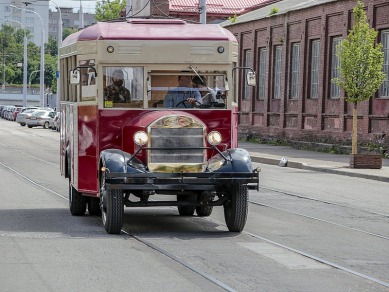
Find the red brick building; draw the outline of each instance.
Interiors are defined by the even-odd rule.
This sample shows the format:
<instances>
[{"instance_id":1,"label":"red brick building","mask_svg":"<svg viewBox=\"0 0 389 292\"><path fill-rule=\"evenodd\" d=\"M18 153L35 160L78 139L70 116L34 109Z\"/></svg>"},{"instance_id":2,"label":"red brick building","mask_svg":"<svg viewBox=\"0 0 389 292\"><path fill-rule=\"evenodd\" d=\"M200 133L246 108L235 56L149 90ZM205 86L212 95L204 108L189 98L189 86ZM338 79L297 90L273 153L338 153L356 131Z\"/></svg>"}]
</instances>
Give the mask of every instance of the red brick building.
<instances>
[{"instance_id":1,"label":"red brick building","mask_svg":"<svg viewBox=\"0 0 389 292\"><path fill-rule=\"evenodd\" d=\"M200 4L200 0L154 0L152 1L140 0L136 8L142 10L150 1L150 15L154 16L171 17L183 19L189 21L200 22L200 15L201 9ZM282 0L206 0L207 23L219 23L231 17L238 16L258 8L277 2ZM135 14L139 13L135 8Z\"/></svg>"},{"instance_id":2,"label":"red brick building","mask_svg":"<svg viewBox=\"0 0 389 292\"><path fill-rule=\"evenodd\" d=\"M339 75L339 61L335 53L336 45L347 36L348 30L352 28L353 19L352 10L357 0L284 0L239 16L234 24L228 21L220 24L234 33L240 43L240 65L252 67L257 73L257 86L253 88L242 85L240 95L240 134L244 136L251 135L261 137L275 137L290 140L297 140L331 142L350 140L352 127L352 104L347 103L343 97L344 93L339 87L331 83L331 79ZM379 31L378 42L383 43L385 55L384 68L387 78L379 91L369 100L358 104L358 140L376 142L386 134L385 143L389 141L389 0L364 0L368 19L372 27ZM244 85L243 77L239 82Z\"/></svg>"}]
</instances>

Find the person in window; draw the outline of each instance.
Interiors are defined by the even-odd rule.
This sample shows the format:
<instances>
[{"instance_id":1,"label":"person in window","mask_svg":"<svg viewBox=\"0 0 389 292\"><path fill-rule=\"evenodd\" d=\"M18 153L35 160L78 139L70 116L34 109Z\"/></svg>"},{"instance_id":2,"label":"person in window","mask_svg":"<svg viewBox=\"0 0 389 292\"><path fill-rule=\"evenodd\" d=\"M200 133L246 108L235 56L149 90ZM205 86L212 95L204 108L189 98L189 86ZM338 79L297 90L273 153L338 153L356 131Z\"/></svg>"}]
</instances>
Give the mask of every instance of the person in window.
<instances>
[{"instance_id":1,"label":"person in window","mask_svg":"<svg viewBox=\"0 0 389 292\"><path fill-rule=\"evenodd\" d=\"M216 97L216 93L212 88L208 87L207 86L206 80L204 76L196 76L192 79L193 87L199 90L199 91L202 97L202 100L203 104L210 104L213 102L217 102Z\"/></svg>"},{"instance_id":2,"label":"person in window","mask_svg":"<svg viewBox=\"0 0 389 292\"><path fill-rule=\"evenodd\" d=\"M193 108L197 104L202 104L201 96L198 90L192 88L192 80L191 76L186 75L182 75L178 77L179 86L178 87L168 91L168 92L164 99L164 104L163 104L165 108Z\"/></svg>"},{"instance_id":3,"label":"person in window","mask_svg":"<svg viewBox=\"0 0 389 292\"><path fill-rule=\"evenodd\" d=\"M104 88L104 94L105 100L110 101L121 103L130 102L131 100L131 95L129 90L123 85L124 81L124 74L122 70L116 70L113 72L112 79L112 84Z\"/></svg>"}]
</instances>

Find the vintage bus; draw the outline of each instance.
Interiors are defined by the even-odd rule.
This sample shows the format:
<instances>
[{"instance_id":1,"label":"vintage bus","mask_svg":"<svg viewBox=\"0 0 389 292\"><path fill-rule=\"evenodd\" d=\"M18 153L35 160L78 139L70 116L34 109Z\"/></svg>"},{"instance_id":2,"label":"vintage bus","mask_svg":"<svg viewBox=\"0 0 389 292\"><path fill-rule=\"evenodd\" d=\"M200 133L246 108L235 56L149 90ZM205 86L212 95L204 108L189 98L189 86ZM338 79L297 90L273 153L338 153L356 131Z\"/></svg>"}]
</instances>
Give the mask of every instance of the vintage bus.
<instances>
[{"instance_id":1,"label":"vintage bus","mask_svg":"<svg viewBox=\"0 0 389 292\"><path fill-rule=\"evenodd\" d=\"M61 100L60 107L61 115L60 140L61 174L69 180L69 207L72 215L81 216L87 212L91 215L100 215L106 232L112 234L120 233L123 226L124 207L176 206L180 216L210 216L214 206L223 206L227 228L233 232L241 232L245 226L248 209L248 189L259 189L259 169L254 169L248 151L238 148L237 125L238 114L237 99L237 84L238 72L242 73L251 86L255 81L255 73L245 68L238 68L237 41L231 33L217 25L205 24L192 24L176 19L127 19L126 21L100 22L68 36L63 42L60 52ZM194 87L194 78L201 81L200 87Z\"/></svg>"}]
</instances>

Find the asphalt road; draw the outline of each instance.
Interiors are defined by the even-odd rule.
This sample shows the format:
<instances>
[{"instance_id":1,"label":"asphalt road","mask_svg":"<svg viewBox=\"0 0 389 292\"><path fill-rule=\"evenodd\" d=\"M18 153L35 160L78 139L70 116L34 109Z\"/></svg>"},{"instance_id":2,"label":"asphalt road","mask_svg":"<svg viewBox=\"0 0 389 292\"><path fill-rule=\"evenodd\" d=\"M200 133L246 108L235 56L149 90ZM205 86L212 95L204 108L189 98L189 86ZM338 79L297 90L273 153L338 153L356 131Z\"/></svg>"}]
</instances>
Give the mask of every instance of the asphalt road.
<instances>
[{"instance_id":1,"label":"asphalt road","mask_svg":"<svg viewBox=\"0 0 389 292\"><path fill-rule=\"evenodd\" d=\"M250 191L249 216L245 230L240 234L228 232L224 222L222 207L216 208L209 218L180 217L176 209L171 207L126 209L122 235L106 235L100 218L92 216L72 217L68 209L68 182L59 173L59 133L39 128L28 129L12 122L0 120L0 291L224 291L389 291L389 219L387 183L363 179L262 164L255 164L262 167L260 191Z\"/></svg>"}]
</instances>

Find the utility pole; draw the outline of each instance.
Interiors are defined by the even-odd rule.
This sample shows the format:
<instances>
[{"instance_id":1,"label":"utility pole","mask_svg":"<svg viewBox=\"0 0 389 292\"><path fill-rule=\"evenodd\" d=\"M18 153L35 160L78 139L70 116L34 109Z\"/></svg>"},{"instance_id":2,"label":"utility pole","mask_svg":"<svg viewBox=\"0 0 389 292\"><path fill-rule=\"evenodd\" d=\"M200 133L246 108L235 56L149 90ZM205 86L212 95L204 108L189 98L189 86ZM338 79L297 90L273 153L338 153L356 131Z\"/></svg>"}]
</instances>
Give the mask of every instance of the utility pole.
<instances>
[{"instance_id":1,"label":"utility pole","mask_svg":"<svg viewBox=\"0 0 389 292\"><path fill-rule=\"evenodd\" d=\"M132 0L127 0L126 7L126 16L124 17L128 18L132 16Z\"/></svg>"},{"instance_id":2,"label":"utility pole","mask_svg":"<svg viewBox=\"0 0 389 292\"><path fill-rule=\"evenodd\" d=\"M200 23L202 24L206 24L206 0L200 0L199 5L200 19Z\"/></svg>"}]
</instances>

